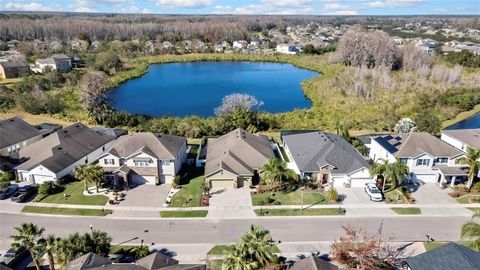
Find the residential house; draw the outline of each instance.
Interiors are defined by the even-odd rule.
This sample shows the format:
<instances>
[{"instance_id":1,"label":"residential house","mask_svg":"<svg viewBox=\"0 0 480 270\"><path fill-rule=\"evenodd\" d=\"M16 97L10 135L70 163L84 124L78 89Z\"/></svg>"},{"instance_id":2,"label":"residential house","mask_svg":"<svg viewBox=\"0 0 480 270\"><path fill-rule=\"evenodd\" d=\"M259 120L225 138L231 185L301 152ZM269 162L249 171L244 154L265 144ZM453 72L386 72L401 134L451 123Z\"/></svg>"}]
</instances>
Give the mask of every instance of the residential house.
<instances>
[{"instance_id":1,"label":"residential house","mask_svg":"<svg viewBox=\"0 0 480 270\"><path fill-rule=\"evenodd\" d=\"M186 162L187 152L187 142L185 137L150 133L137 133L120 137L114 145L104 154L99 157L99 165L103 167L106 173L107 177L111 178L116 185L120 185L126 182L133 185L144 184L156 185L166 183L172 183L174 178L179 172L182 166Z\"/></svg>"},{"instance_id":2,"label":"residential house","mask_svg":"<svg viewBox=\"0 0 480 270\"><path fill-rule=\"evenodd\" d=\"M367 182L371 182L372 178L369 172L370 166L366 159L350 144L343 138L337 135L320 131L301 131L282 131L281 134L282 145L289 160L288 166L296 172L301 178L316 181L322 184L330 184L334 186L338 186L363 187Z\"/></svg>"},{"instance_id":3,"label":"residential house","mask_svg":"<svg viewBox=\"0 0 480 270\"><path fill-rule=\"evenodd\" d=\"M480 253L465 246L450 242L442 246L418 255L416 256L406 258L404 262L404 268L410 270L450 270L454 269L469 270L476 270L480 269Z\"/></svg>"},{"instance_id":4,"label":"residential house","mask_svg":"<svg viewBox=\"0 0 480 270\"><path fill-rule=\"evenodd\" d=\"M467 152L468 148L480 149L480 128L476 129L468 129L448 130L443 130L441 135L441 139L451 145L465 153Z\"/></svg>"},{"instance_id":5,"label":"residential house","mask_svg":"<svg viewBox=\"0 0 480 270\"><path fill-rule=\"evenodd\" d=\"M323 259L319 258L315 256L310 256L299 260L294 263L294 264L287 268L289 270L337 270L340 268L339 267Z\"/></svg>"},{"instance_id":6,"label":"residential house","mask_svg":"<svg viewBox=\"0 0 480 270\"><path fill-rule=\"evenodd\" d=\"M13 39L14 40L10 40L6 42L8 48L14 50L12 49L16 49L16 48L20 42L20 41Z\"/></svg>"},{"instance_id":7,"label":"residential house","mask_svg":"<svg viewBox=\"0 0 480 270\"><path fill-rule=\"evenodd\" d=\"M149 40L145 42L144 47L146 51L147 52L151 54L154 54L156 52L157 44L156 40Z\"/></svg>"},{"instance_id":8,"label":"residential house","mask_svg":"<svg viewBox=\"0 0 480 270\"><path fill-rule=\"evenodd\" d=\"M269 159L274 158L274 154L271 144L266 136L252 134L242 129L237 129L217 138L210 138L207 142L207 151L205 167L205 174L206 182L212 189L224 188L228 189L246 187L250 186L258 182L260 169Z\"/></svg>"},{"instance_id":9,"label":"residential house","mask_svg":"<svg viewBox=\"0 0 480 270\"><path fill-rule=\"evenodd\" d=\"M458 164L458 160L464 155L464 153L447 143L427 133L415 133L410 133L385 135L374 137L371 142L369 157L376 162L393 162L400 161L408 167L410 172L409 178L414 181L436 183L449 183L453 185L458 181L465 181L468 174L468 167Z\"/></svg>"},{"instance_id":10,"label":"residential house","mask_svg":"<svg viewBox=\"0 0 480 270\"><path fill-rule=\"evenodd\" d=\"M88 49L89 45L88 41L84 40L80 40L76 39L70 42L71 49L77 51L86 51Z\"/></svg>"},{"instance_id":11,"label":"residential house","mask_svg":"<svg viewBox=\"0 0 480 270\"><path fill-rule=\"evenodd\" d=\"M0 78L6 79L7 78L16 78L29 75L30 73L30 69L29 64L24 60L20 60L22 61L4 61L0 62Z\"/></svg>"},{"instance_id":12,"label":"residential house","mask_svg":"<svg viewBox=\"0 0 480 270\"><path fill-rule=\"evenodd\" d=\"M10 168L17 152L26 147L38 141L48 134L48 130L40 130L21 119L17 117L13 117L5 120L0 120L0 170L6 170Z\"/></svg>"},{"instance_id":13,"label":"residential house","mask_svg":"<svg viewBox=\"0 0 480 270\"><path fill-rule=\"evenodd\" d=\"M72 68L72 57L67 56L62 54L55 54L48 58L38 59L36 60L35 64L30 66L30 69L35 73L43 73L45 68L51 68L52 70L56 70L60 72L69 72Z\"/></svg>"},{"instance_id":14,"label":"residential house","mask_svg":"<svg viewBox=\"0 0 480 270\"><path fill-rule=\"evenodd\" d=\"M161 46L161 50L167 52L169 52L175 49L175 46L169 41L165 41L163 42L162 42Z\"/></svg>"},{"instance_id":15,"label":"residential house","mask_svg":"<svg viewBox=\"0 0 480 270\"><path fill-rule=\"evenodd\" d=\"M133 263L113 263L108 259L90 252L68 263L65 269L68 270L84 270L88 269L97 270L105 269L110 270L206 270L206 264L181 264L176 260L158 252L154 252L146 257L139 259Z\"/></svg>"},{"instance_id":16,"label":"residential house","mask_svg":"<svg viewBox=\"0 0 480 270\"><path fill-rule=\"evenodd\" d=\"M102 46L102 45L100 41L96 40L97 41L93 41L90 46L90 49L93 51L98 51Z\"/></svg>"},{"instance_id":17,"label":"residential house","mask_svg":"<svg viewBox=\"0 0 480 270\"><path fill-rule=\"evenodd\" d=\"M301 48L297 45L287 44L278 44L276 47L276 51L280 53L289 54L296 54L299 52L301 52Z\"/></svg>"},{"instance_id":18,"label":"residential house","mask_svg":"<svg viewBox=\"0 0 480 270\"><path fill-rule=\"evenodd\" d=\"M18 156L23 162L15 168L17 172L18 179L22 181L31 181L38 183L60 179L68 175L72 175L77 166L94 162L100 156L113 144L116 138L112 136L96 132L81 123L77 123L58 131L20 150Z\"/></svg>"},{"instance_id":19,"label":"residential house","mask_svg":"<svg viewBox=\"0 0 480 270\"><path fill-rule=\"evenodd\" d=\"M247 48L248 44L248 42L244 40L237 40L233 42L232 48L238 50L244 49Z\"/></svg>"}]
</instances>

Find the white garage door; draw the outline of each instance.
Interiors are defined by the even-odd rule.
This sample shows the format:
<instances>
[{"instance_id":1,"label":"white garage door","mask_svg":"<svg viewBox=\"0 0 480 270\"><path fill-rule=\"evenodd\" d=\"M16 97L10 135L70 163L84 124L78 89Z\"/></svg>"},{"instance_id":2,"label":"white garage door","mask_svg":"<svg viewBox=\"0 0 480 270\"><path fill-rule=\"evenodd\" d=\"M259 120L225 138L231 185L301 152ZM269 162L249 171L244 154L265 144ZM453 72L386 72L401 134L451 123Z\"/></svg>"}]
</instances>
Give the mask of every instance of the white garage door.
<instances>
[{"instance_id":1,"label":"white garage door","mask_svg":"<svg viewBox=\"0 0 480 270\"><path fill-rule=\"evenodd\" d=\"M131 176L131 180L132 184L140 185L141 184L148 184L155 185L156 183L156 177L154 176L147 176L137 175L135 174Z\"/></svg>"},{"instance_id":2,"label":"white garage door","mask_svg":"<svg viewBox=\"0 0 480 270\"><path fill-rule=\"evenodd\" d=\"M40 184L44 182L52 181L56 180L54 179L50 176L40 175L31 175L33 176L33 180L35 184Z\"/></svg>"},{"instance_id":3,"label":"white garage door","mask_svg":"<svg viewBox=\"0 0 480 270\"><path fill-rule=\"evenodd\" d=\"M214 179L216 180L211 180L211 188L214 189L230 189L234 188L233 184L233 180L223 179Z\"/></svg>"},{"instance_id":4,"label":"white garage door","mask_svg":"<svg viewBox=\"0 0 480 270\"><path fill-rule=\"evenodd\" d=\"M433 183L437 182L438 177L437 175L427 174L415 174L413 178L414 181L416 181L428 183Z\"/></svg>"},{"instance_id":5,"label":"white garage door","mask_svg":"<svg viewBox=\"0 0 480 270\"><path fill-rule=\"evenodd\" d=\"M365 187L365 183L373 183L375 182L371 179L365 178L352 178L351 181L351 187Z\"/></svg>"}]
</instances>

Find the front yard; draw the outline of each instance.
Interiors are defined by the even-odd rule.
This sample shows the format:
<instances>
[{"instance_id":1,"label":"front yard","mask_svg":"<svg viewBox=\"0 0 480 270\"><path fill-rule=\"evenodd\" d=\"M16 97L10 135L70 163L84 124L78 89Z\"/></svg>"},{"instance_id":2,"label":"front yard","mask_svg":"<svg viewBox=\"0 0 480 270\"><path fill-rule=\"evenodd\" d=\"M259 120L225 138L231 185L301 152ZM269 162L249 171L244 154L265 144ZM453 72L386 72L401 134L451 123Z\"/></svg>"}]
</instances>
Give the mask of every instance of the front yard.
<instances>
[{"instance_id":1,"label":"front yard","mask_svg":"<svg viewBox=\"0 0 480 270\"><path fill-rule=\"evenodd\" d=\"M210 249L207 254L208 255L225 255L229 253L232 249L232 245L216 245ZM274 245L272 248L272 252L275 253L280 253L278 246Z\"/></svg>"},{"instance_id":2,"label":"front yard","mask_svg":"<svg viewBox=\"0 0 480 270\"><path fill-rule=\"evenodd\" d=\"M466 195L456 198L456 201L461 204L465 204L480 203L480 195Z\"/></svg>"},{"instance_id":3,"label":"front yard","mask_svg":"<svg viewBox=\"0 0 480 270\"><path fill-rule=\"evenodd\" d=\"M407 204L409 203L406 199L402 192L397 188L398 189L394 189L387 192L385 192L385 202L388 204Z\"/></svg>"},{"instance_id":4,"label":"front yard","mask_svg":"<svg viewBox=\"0 0 480 270\"><path fill-rule=\"evenodd\" d=\"M424 242L424 247L426 251L430 251L431 250L439 247L447 243L448 242L438 242L434 241L436 242ZM471 246L471 242L467 241L456 241L455 243L466 246L472 248Z\"/></svg>"},{"instance_id":5,"label":"front yard","mask_svg":"<svg viewBox=\"0 0 480 270\"><path fill-rule=\"evenodd\" d=\"M256 216L317 216L340 215L346 215L346 210L342 208L313 208L305 209L301 210L296 208L292 208L288 209L255 209Z\"/></svg>"},{"instance_id":6,"label":"front yard","mask_svg":"<svg viewBox=\"0 0 480 270\"><path fill-rule=\"evenodd\" d=\"M391 208L394 212L400 215L420 215L421 213L421 209L417 207L409 207L405 208L401 207L394 207L392 208Z\"/></svg>"},{"instance_id":7,"label":"front yard","mask_svg":"<svg viewBox=\"0 0 480 270\"><path fill-rule=\"evenodd\" d=\"M190 211L160 211L160 216L163 218L199 218L204 217L207 215L208 211L206 210L192 210Z\"/></svg>"},{"instance_id":8,"label":"front yard","mask_svg":"<svg viewBox=\"0 0 480 270\"><path fill-rule=\"evenodd\" d=\"M84 182L73 182L66 185L65 186L63 191L55 194L50 195L39 201L42 203L67 204L84 205L105 205L108 200L108 196L98 195L87 196L83 195L84 187ZM65 198L64 194L68 195Z\"/></svg>"},{"instance_id":9,"label":"front yard","mask_svg":"<svg viewBox=\"0 0 480 270\"><path fill-rule=\"evenodd\" d=\"M181 189L173 196L169 207L199 207L201 198L202 190L202 185L204 184L205 180L204 176L196 174L197 176L189 181L187 184L181 185Z\"/></svg>"},{"instance_id":10,"label":"front yard","mask_svg":"<svg viewBox=\"0 0 480 270\"><path fill-rule=\"evenodd\" d=\"M278 192L269 192L253 194L252 197L252 203L254 206L269 205L269 204L276 205L301 205L301 190L295 190L297 191L287 192L282 191ZM318 192L309 192L305 191L303 195L303 203L305 206L319 204L327 204L328 202L323 194Z\"/></svg>"}]
</instances>

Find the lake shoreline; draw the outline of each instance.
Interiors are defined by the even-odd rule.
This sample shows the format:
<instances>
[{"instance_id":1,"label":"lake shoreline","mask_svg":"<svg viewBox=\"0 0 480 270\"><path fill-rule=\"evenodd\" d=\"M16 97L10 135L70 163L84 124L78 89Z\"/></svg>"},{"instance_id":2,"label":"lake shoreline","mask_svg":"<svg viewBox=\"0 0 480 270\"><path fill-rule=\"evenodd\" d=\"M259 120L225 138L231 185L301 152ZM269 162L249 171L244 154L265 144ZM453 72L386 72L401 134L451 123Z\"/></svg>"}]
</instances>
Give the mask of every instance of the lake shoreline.
<instances>
[{"instance_id":1,"label":"lake shoreline","mask_svg":"<svg viewBox=\"0 0 480 270\"><path fill-rule=\"evenodd\" d=\"M445 120L442 124L442 128L444 129L448 129L449 127L459 123L460 122L464 121L480 113L480 104L477 104L472 110L466 111L461 112L454 117L453 119Z\"/></svg>"}]
</instances>

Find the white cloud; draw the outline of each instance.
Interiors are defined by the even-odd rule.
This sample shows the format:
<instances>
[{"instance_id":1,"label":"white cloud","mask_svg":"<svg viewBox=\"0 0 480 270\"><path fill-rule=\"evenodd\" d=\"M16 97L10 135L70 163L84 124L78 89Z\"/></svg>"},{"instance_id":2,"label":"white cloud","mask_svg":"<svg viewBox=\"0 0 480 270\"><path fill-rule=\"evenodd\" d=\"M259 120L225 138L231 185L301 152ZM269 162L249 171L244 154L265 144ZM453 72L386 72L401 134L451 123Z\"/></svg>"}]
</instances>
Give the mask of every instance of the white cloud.
<instances>
[{"instance_id":1,"label":"white cloud","mask_svg":"<svg viewBox=\"0 0 480 270\"><path fill-rule=\"evenodd\" d=\"M446 9L442 8L435 8L433 11L434 14L443 14L448 12Z\"/></svg>"},{"instance_id":2,"label":"white cloud","mask_svg":"<svg viewBox=\"0 0 480 270\"><path fill-rule=\"evenodd\" d=\"M340 10L342 11L338 11L328 12L324 13L324 15L356 15L358 14L357 11L353 10Z\"/></svg>"},{"instance_id":3,"label":"white cloud","mask_svg":"<svg viewBox=\"0 0 480 270\"><path fill-rule=\"evenodd\" d=\"M360 4L363 6L361 7L372 8L383 8L385 7L385 3L380 1L376 1L372 2L369 2Z\"/></svg>"},{"instance_id":4,"label":"white cloud","mask_svg":"<svg viewBox=\"0 0 480 270\"><path fill-rule=\"evenodd\" d=\"M395 8L396 7L414 7L419 5L424 2L422 1L424 0L386 0L385 3L386 6Z\"/></svg>"},{"instance_id":5,"label":"white cloud","mask_svg":"<svg viewBox=\"0 0 480 270\"><path fill-rule=\"evenodd\" d=\"M73 8L74 8L76 12L98 12L100 7L105 7L112 12L111 8L114 11L127 10L135 6L135 0L76 0L73 4Z\"/></svg>"},{"instance_id":6,"label":"white cloud","mask_svg":"<svg viewBox=\"0 0 480 270\"><path fill-rule=\"evenodd\" d=\"M35 2L24 3L16 2L6 2L2 7L3 10L14 11L51 11L58 10L51 6L46 6L42 4Z\"/></svg>"},{"instance_id":7,"label":"white cloud","mask_svg":"<svg viewBox=\"0 0 480 270\"><path fill-rule=\"evenodd\" d=\"M328 10L343 10L348 9L351 7L348 5L341 4L335 3L327 3L329 4L325 4L325 9Z\"/></svg>"},{"instance_id":8,"label":"white cloud","mask_svg":"<svg viewBox=\"0 0 480 270\"><path fill-rule=\"evenodd\" d=\"M265 5L267 5L279 7L292 7L305 6L309 6L312 4L312 0L262 0L261 3Z\"/></svg>"},{"instance_id":9,"label":"white cloud","mask_svg":"<svg viewBox=\"0 0 480 270\"><path fill-rule=\"evenodd\" d=\"M312 0L263 0L258 4L251 4L243 6L237 7L233 7L229 5L217 5L214 9L214 13L219 14L269 14L267 15L276 14L286 15L299 14L313 14L314 10L312 6Z\"/></svg>"},{"instance_id":10,"label":"white cloud","mask_svg":"<svg viewBox=\"0 0 480 270\"><path fill-rule=\"evenodd\" d=\"M213 0L156 0L155 4L160 7L167 8L190 8L194 9L199 8L203 8L209 6L213 3Z\"/></svg>"}]
</instances>

